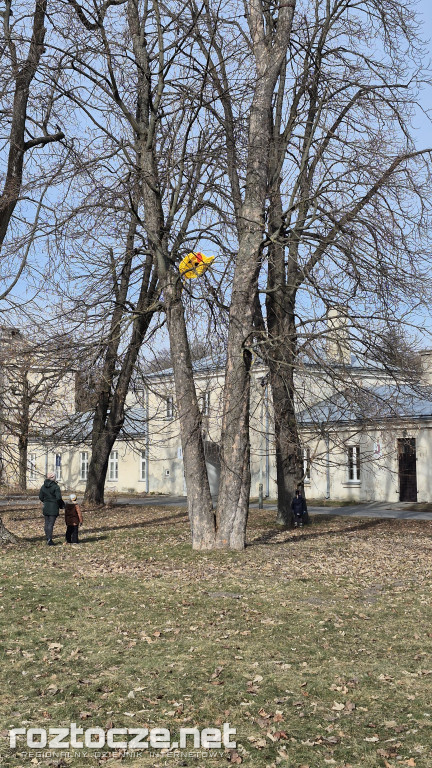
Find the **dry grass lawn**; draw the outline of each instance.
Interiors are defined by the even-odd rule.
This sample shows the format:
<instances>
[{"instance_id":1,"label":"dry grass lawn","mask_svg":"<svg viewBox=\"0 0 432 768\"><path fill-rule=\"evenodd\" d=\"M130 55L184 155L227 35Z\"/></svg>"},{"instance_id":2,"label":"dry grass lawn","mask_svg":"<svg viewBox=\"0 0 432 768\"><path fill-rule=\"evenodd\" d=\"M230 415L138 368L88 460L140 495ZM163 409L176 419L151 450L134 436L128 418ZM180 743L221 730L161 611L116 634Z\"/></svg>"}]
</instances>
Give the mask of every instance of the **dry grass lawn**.
<instances>
[{"instance_id":1,"label":"dry grass lawn","mask_svg":"<svg viewBox=\"0 0 432 768\"><path fill-rule=\"evenodd\" d=\"M394 768L404 765L431 768L432 677L430 588L432 565L432 522L316 517L305 530L284 531L274 528L273 512L253 510L249 530L249 545L243 553L191 553L185 509L155 507L114 507L87 513L79 547L60 546L65 528L60 517L55 529L57 547L46 548L41 535L43 523L38 504L8 510L3 520L22 540L21 546L2 549L0 567L0 651L2 659L0 690L0 766L124 766L139 767L178 765L210 768L228 765L292 768ZM228 721L236 730L237 750L217 750L209 756L189 746L186 755L172 750L159 755L85 750L59 755L36 750L26 754L22 736L15 751L9 748L8 729L68 726L73 721L80 727L122 728L167 727L175 740L180 728L217 726Z\"/></svg>"}]
</instances>

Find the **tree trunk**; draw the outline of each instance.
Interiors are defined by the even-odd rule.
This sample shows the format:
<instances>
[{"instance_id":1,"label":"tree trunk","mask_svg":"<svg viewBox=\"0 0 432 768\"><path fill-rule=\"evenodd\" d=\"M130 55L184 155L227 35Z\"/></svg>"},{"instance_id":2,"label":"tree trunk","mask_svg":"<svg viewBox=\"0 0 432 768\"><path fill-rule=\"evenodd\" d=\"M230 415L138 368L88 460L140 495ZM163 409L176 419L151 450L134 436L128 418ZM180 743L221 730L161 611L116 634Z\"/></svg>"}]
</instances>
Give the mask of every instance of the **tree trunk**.
<instances>
[{"instance_id":1,"label":"tree trunk","mask_svg":"<svg viewBox=\"0 0 432 768\"><path fill-rule=\"evenodd\" d=\"M134 245L137 223L136 215L132 210L127 236L125 258L120 277L115 286L116 304L112 314L110 330L106 347L102 378L92 426L92 452L84 498L87 503L104 504L104 490L110 453L123 426L126 399L131 379L142 344L155 311L154 307L158 296L158 275L152 257L148 255L142 268L142 276L139 296L136 303L131 338L127 349L124 353L120 371L116 379L116 368L119 362L119 348L122 336L121 332L125 314L125 306L128 293L134 252Z\"/></svg>"},{"instance_id":2,"label":"tree trunk","mask_svg":"<svg viewBox=\"0 0 432 768\"><path fill-rule=\"evenodd\" d=\"M252 326L251 295L256 293L257 270L255 270L255 279L251 283L250 269L246 266L246 275L241 269L237 269L233 291L230 315L230 325L224 396L224 408L222 424L221 461L221 475L218 501L217 524L217 548L243 549L245 545L245 534L248 514L250 487L250 470L249 466L250 450L249 425L250 401L250 380L251 352L248 347L252 344Z\"/></svg>"},{"instance_id":3,"label":"tree trunk","mask_svg":"<svg viewBox=\"0 0 432 768\"><path fill-rule=\"evenodd\" d=\"M294 367L295 361L292 345L288 342L285 347L281 342L272 346L272 359L270 367L270 380L272 392L274 414L278 501L277 523L288 526L292 524L291 502L297 488L301 487L303 478L303 465L295 409ZM287 313L286 321L283 325L288 326L286 336L279 336L279 339L293 340L295 336L294 316ZM291 330L291 336L288 335Z\"/></svg>"},{"instance_id":4,"label":"tree trunk","mask_svg":"<svg viewBox=\"0 0 432 768\"><path fill-rule=\"evenodd\" d=\"M18 442L19 457L18 461L19 465L19 481L18 483L19 489L25 491L27 487L27 470L28 448L28 439L27 435L20 435Z\"/></svg>"},{"instance_id":5,"label":"tree trunk","mask_svg":"<svg viewBox=\"0 0 432 768\"><path fill-rule=\"evenodd\" d=\"M192 546L195 550L211 550L215 544L215 519L206 466L202 433L201 415L198 403L193 375L193 370L181 296L181 285L178 275L169 272L164 294L173 368L182 446L187 492L188 513L191 528Z\"/></svg>"},{"instance_id":6,"label":"tree trunk","mask_svg":"<svg viewBox=\"0 0 432 768\"><path fill-rule=\"evenodd\" d=\"M47 0L36 0L33 15L33 21L32 34L27 59L17 66L15 77L15 87L9 143L8 162L4 185L0 198L0 247L4 241L10 220L18 201L22 184L24 156L26 150L35 145L41 145L64 138L64 134L60 131L54 136L45 135L33 141L25 142L28 103L31 83L37 71L44 48L45 29L44 25L47 5ZM10 9L3 13L5 24L9 25Z\"/></svg>"},{"instance_id":7,"label":"tree trunk","mask_svg":"<svg viewBox=\"0 0 432 768\"><path fill-rule=\"evenodd\" d=\"M250 397L250 371L254 331L255 301L261 263L264 225L264 210L267 187L271 116L271 100L274 84L266 82L257 86L251 110L249 133L249 152L245 199L238 228L239 234L239 246L231 299L222 427L221 470L217 518L217 546L221 548L243 549L245 545L245 534L248 512L250 485L249 457L250 453L249 425Z\"/></svg>"},{"instance_id":8,"label":"tree trunk","mask_svg":"<svg viewBox=\"0 0 432 768\"><path fill-rule=\"evenodd\" d=\"M102 425L102 427L97 437L92 444L92 453L91 460L89 464L84 500L87 504L104 505L104 492L109 459L110 454L115 441L116 437L108 434ZM95 429L95 423L92 428Z\"/></svg>"},{"instance_id":9,"label":"tree trunk","mask_svg":"<svg viewBox=\"0 0 432 768\"><path fill-rule=\"evenodd\" d=\"M251 350L253 346L255 306L262 255L264 226L264 216L268 185L270 145L272 134L272 104L276 83L286 57L295 5L294 1L281 5L274 30L274 37L266 36L263 4L253 2L246 4L250 34L256 69L256 78L250 113L249 123L244 201L237 215L239 246L234 275L230 314L222 426L221 475L217 515L217 546L223 548L244 549L250 490L250 448L249 431Z\"/></svg>"},{"instance_id":10,"label":"tree trunk","mask_svg":"<svg viewBox=\"0 0 432 768\"><path fill-rule=\"evenodd\" d=\"M294 375L297 353L297 334L295 320L295 313L297 270L297 259L288 259L288 270L285 266L285 246L276 239L269 248L268 283L268 291L266 297L267 323L267 338L264 346L271 387L274 413L278 502L277 523L288 526L292 524L291 502L297 488L303 483L303 464L295 410L295 388ZM277 182L270 199L270 230L273 236L282 225L282 204L280 191Z\"/></svg>"}]
</instances>

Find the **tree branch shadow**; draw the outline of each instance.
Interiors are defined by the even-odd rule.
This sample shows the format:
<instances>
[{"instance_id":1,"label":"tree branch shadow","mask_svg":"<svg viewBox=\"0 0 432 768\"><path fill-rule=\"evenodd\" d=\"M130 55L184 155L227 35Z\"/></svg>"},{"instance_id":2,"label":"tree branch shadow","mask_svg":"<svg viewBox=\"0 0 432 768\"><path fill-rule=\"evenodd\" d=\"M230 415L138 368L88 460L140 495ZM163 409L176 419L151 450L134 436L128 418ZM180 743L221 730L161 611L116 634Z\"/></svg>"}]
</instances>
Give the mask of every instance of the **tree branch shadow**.
<instances>
[{"instance_id":1,"label":"tree branch shadow","mask_svg":"<svg viewBox=\"0 0 432 768\"><path fill-rule=\"evenodd\" d=\"M89 534L106 533L111 531L128 530L143 529L154 525L166 527L171 524L176 524L187 520L187 511L160 518L153 518L149 520L144 520L140 522L122 525L108 525L96 527L84 527L82 535L86 537ZM23 542L32 542L44 540L44 535L38 535L36 536L18 536L19 540ZM61 533L54 529L54 538L58 537ZM93 538L88 540L97 540Z\"/></svg>"},{"instance_id":2,"label":"tree branch shadow","mask_svg":"<svg viewBox=\"0 0 432 768\"><path fill-rule=\"evenodd\" d=\"M250 547L265 545L275 546L285 543L295 544L307 540L312 540L329 537L335 537L343 534L367 530L383 524L387 519L376 518L360 524L334 530L316 531L307 532L302 529L304 532L299 535L293 535L295 529L287 528L282 528L273 529L253 540L248 542L247 546ZM285 532L289 535L284 540L274 541L275 538Z\"/></svg>"}]
</instances>

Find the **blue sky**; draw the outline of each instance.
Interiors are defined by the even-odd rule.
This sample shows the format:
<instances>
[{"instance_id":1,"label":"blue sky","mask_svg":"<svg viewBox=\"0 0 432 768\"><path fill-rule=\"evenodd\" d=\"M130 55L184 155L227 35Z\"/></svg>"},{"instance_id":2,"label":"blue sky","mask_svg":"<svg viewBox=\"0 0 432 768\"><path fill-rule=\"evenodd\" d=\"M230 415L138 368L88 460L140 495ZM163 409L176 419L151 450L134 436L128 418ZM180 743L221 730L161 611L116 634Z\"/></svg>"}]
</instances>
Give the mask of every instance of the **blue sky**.
<instances>
[{"instance_id":1,"label":"blue sky","mask_svg":"<svg viewBox=\"0 0 432 768\"><path fill-rule=\"evenodd\" d=\"M432 59L432 0L418 0L418 9L423 23L423 27L421 31L423 38L429 41L428 45L430 58ZM419 148L432 147L432 126L424 115L419 110L416 121L418 128L417 135ZM425 88L421 98L421 104L424 109L428 109L432 111L432 84Z\"/></svg>"}]
</instances>

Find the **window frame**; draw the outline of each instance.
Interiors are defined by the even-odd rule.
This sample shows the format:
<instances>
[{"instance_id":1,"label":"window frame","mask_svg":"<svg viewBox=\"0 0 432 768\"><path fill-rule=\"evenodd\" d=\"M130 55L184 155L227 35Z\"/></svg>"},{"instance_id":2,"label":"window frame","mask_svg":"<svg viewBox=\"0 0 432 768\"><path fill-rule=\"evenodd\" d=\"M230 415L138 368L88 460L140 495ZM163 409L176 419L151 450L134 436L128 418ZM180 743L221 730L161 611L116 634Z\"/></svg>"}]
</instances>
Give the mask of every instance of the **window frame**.
<instances>
[{"instance_id":1,"label":"window frame","mask_svg":"<svg viewBox=\"0 0 432 768\"><path fill-rule=\"evenodd\" d=\"M203 416L209 416L210 414L211 390L207 390L202 393L201 398L201 412Z\"/></svg>"},{"instance_id":2,"label":"window frame","mask_svg":"<svg viewBox=\"0 0 432 768\"><path fill-rule=\"evenodd\" d=\"M33 453L29 453L28 458L28 478L29 480L33 480L37 479L36 470L37 472L37 467L36 463L37 459L37 454L32 452Z\"/></svg>"},{"instance_id":3,"label":"window frame","mask_svg":"<svg viewBox=\"0 0 432 768\"><path fill-rule=\"evenodd\" d=\"M89 453L88 451L80 451L79 464L79 479L82 481L87 481L88 477L89 457L88 459Z\"/></svg>"},{"instance_id":4,"label":"window frame","mask_svg":"<svg viewBox=\"0 0 432 768\"><path fill-rule=\"evenodd\" d=\"M347 483L361 483L361 448L359 444L352 444L347 446Z\"/></svg>"},{"instance_id":5,"label":"window frame","mask_svg":"<svg viewBox=\"0 0 432 768\"><path fill-rule=\"evenodd\" d=\"M147 452L145 449L140 451L140 458L139 481L144 483L147 479Z\"/></svg>"},{"instance_id":6,"label":"window frame","mask_svg":"<svg viewBox=\"0 0 432 768\"><path fill-rule=\"evenodd\" d=\"M171 394L166 397L166 413L165 418L168 420L172 420L174 417L174 398Z\"/></svg>"},{"instance_id":7,"label":"window frame","mask_svg":"<svg viewBox=\"0 0 432 768\"><path fill-rule=\"evenodd\" d=\"M108 468L108 482L117 482L119 473L119 454L118 450L112 450L109 457Z\"/></svg>"},{"instance_id":8,"label":"window frame","mask_svg":"<svg viewBox=\"0 0 432 768\"><path fill-rule=\"evenodd\" d=\"M55 478L56 482L60 482L62 479L62 454L57 452L54 456L54 470ZM57 456L61 457L60 458L60 462L58 466L57 465Z\"/></svg>"}]
</instances>

